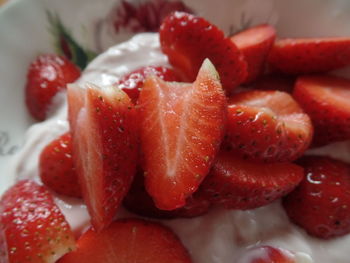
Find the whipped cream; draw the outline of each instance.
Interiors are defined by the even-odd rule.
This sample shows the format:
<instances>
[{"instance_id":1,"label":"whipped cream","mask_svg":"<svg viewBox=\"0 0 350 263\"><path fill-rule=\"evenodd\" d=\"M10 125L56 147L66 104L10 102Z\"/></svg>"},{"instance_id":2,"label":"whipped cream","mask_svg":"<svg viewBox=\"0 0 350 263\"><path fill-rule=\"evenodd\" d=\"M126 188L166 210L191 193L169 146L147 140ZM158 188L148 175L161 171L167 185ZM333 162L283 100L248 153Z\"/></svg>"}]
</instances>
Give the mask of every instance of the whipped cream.
<instances>
[{"instance_id":1,"label":"whipped cream","mask_svg":"<svg viewBox=\"0 0 350 263\"><path fill-rule=\"evenodd\" d=\"M178 219L161 221L173 229L191 253L194 263L233 263L246 252L248 248L258 245L269 245L293 251L296 261L300 263L327 263L331 262L342 263L349 263L348 248L350 244L350 235L326 241L310 237L300 228L290 223L279 201L272 204L258 209L246 211L236 211L217 208L213 209L206 215L191 219ZM113 85L125 74L142 66L151 65L168 65L166 56L160 52L158 34L146 33L137 35L128 41L111 48L92 61L83 73L78 83L90 82L99 85ZM39 182L38 169L38 158L43 148L50 142L69 129L69 125L67 121L67 104L65 96L61 94L55 100L51 115L46 121L35 124L29 128L26 135L25 144L19 153L14 156L10 165L17 180L28 178ZM75 233L78 237L89 225L89 217L85 206L81 200L54 195L55 199ZM315 152L332 156L350 162L350 143L341 143L325 147ZM118 213L118 217L124 217L135 216L121 208Z\"/></svg>"}]
</instances>

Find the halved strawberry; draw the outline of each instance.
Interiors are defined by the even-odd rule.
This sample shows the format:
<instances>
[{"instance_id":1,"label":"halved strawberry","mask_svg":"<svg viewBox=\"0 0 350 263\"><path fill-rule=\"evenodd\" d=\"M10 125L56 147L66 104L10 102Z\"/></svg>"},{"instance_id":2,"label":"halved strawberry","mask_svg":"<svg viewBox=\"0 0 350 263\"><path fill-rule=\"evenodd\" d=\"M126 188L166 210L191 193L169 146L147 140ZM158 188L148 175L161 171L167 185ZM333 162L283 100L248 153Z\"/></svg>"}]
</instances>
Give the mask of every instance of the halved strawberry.
<instances>
[{"instance_id":1,"label":"halved strawberry","mask_svg":"<svg viewBox=\"0 0 350 263\"><path fill-rule=\"evenodd\" d=\"M44 186L40 186L33 181L25 180L17 183L5 192L0 202L0 235L3 238L0 256L0 262L9 263L27 262L46 263L53 263L63 255L71 251L75 248L75 243L74 236L68 224L59 209L55 204L53 199L49 191Z\"/></svg>"},{"instance_id":2,"label":"halved strawberry","mask_svg":"<svg viewBox=\"0 0 350 263\"><path fill-rule=\"evenodd\" d=\"M249 28L239 33L234 35L230 38L233 42L243 54L246 62L247 62L247 71L248 73L244 83L249 83L253 81L263 74L265 69L266 60L269 53L275 40L276 30L272 26L265 24Z\"/></svg>"},{"instance_id":3,"label":"halved strawberry","mask_svg":"<svg viewBox=\"0 0 350 263\"><path fill-rule=\"evenodd\" d=\"M219 147L224 131L226 112L226 99L215 69L209 60L205 60L198 74L196 81L192 84L184 83L166 82L156 77L150 77L146 81L139 97L139 115L141 127L141 139L144 156L144 168L146 180L146 188L158 208L166 210L172 210L184 206L187 198L194 192L207 174Z\"/></svg>"},{"instance_id":4,"label":"halved strawberry","mask_svg":"<svg viewBox=\"0 0 350 263\"><path fill-rule=\"evenodd\" d=\"M300 163L305 169L305 178L297 188L284 199L283 205L289 217L292 221L306 230L311 235L325 239L345 235L350 233L350 165L346 163L326 157L314 156L307 156Z\"/></svg>"},{"instance_id":5,"label":"halved strawberry","mask_svg":"<svg viewBox=\"0 0 350 263\"><path fill-rule=\"evenodd\" d=\"M270 53L268 60L272 68L281 72L288 74L297 74L320 73L344 67L350 64L350 38L310 38L308 39L281 39L276 41Z\"/></svg>"},{"instance_id":6,"label":"halved strawberry","mask_svg":"<svg viewBox=\"0 0 350 263\"><path fill-rule=\"evenodd\" d=\"M148 67L143 67L136 70L124 76L118 83L118 87L128 94L128 95L135 104L137 100L141 89L147 76L154 75L166 81L179 81L179 79L176 75L174 71L170 68L162 66L154 67L156 66L146 66Z\"/></svg>"},{"instance_id":7,"label":"halved strawberry","mask_svg":"<svg viewBox=\"0 0 350 263\"><path fill-rule=\"evenodd\" d=\"M75 197L81 197L81 192L75 167L73 162L72 153L72 146L71 135L69 131L56 139L47 145L43 150L40 155L39 170L39 174L42 181L46 186L58 193L64 195Z\"/></svg>"},{"instance_id":8,"label":"halved strawberry","mask_svg":"<svg viewBox=\"0 0 350 263\"><path fill-rule=\"evenodd\" d=\"M253 83L252 84L253 89L262 90L275 90L285 92L292 94L294 87L295 82L296 80L293 76L289 76L276 74L268 74L270 75L266 75L259 78Z\"/></svg>"},{"instance_id":9,"label":"halved strawberry","mask_svg":"<svg viewBox=\"0 0 350 263\"><path fill-rule=\"evenodd\" d=\"M308 147L312 138L313 129L309 118L298 104L290 95L284 92L274 91L260 91L257 90L240 93L230 98L228 110L228 118L227 143L232 150L238 153L245 158L260 160L267 162L279 162L292 161L301 156Z\"/></svg>"},{"instance_id":10,"label":"halved strawberry","mask_svg":"<svg viewBox=\"0 0 350 263\"><path fill-rule=\"evenodd\" d=\"M80 69L67 59L67 58L53 54L45 54L37 57L29 66L27 74L26 92L25 97L27 107L32 116L38 120L44 120L52 102L53 97L60 91L66 89L66 84L74 82L78 78L80 77Z\"/></svg>"},{"instance_id":11,"label":"halved strawberry","mask_svg":"<svg viewBox=\"0 0 350 263\"><path fill-rule=\"evenodd\" d=\"M126 219L113 222L108 228L99 233L96 232L92 229L89 230L80 237L77 244L77 250L65 255L58 263L78 263L76 262L93 263L110 262L119 263L191 263L192 261L188 252L176 235L171 230L164 226L154 222L137 219Z\"/></svg>"},{"instance_id":12,"label":"halved strawberry","mask_svg":"<svg viewBox=\"0 0 350 263\"><path fill-rule=\"evenodd\" d=\"M210 173L204 181L201 186L198 194L203 195L208 198L211 202L222 205L229 209L251 209L266 205L285 195L294 189L300 182L303 178L303 170L300 166L290 163L277 163L269 164L257 163L237 157L231 153L225 151L221 151L218 156Z\"/></svg>"},{"instance_id":13,"label":"halved strawberry","mask_svg":"<svg viewBox=\"0 0 350 263\"><path fill-rule=\"evenodd\" d=\"M92 224L97 230L101 230L109 225L115 215L117 209L129 189L136 170L136 164L138 148L137 143L137 122L134 108L132 103L128 96L122 91L112 86L101 88L91 84L86 84L85 86L71 85L68 88L69 118L73 141L73 157L78 174L83 196L91 216Z\"/></svg>"},{"instance_id":14,"label":"halved strawberry","mask_svg":"<svg viewBox=\"0 0 350 263\"><path fill-rule=\"evenodd\" d=\"M210 206L210 202L206 198L198 197L194 194L186 199L186 205L180 208L170 211L158 209L155 205L151 197L147 192L144 185L144 177L143 172L139 172L135 177L132 185L128 193L123 201L124 206L130 211L139 215L147 217L156 218L168 219L181 217L186 218L190 218L199 216L204 214L208 212Z\"/></svg>"},{"instance_id":15,"label":"halved strawberry","mask_svg":"<svg viewBox=\"0 0 350 263\"><path fill-rule=\"evenodd\" d=\"M296 261L295 256L293 253L287 250L279 248L268 246L259 246L251 248L241 257L240 257L236 263L296 263L300 261Z\"/></svg>"},{"instance_id":16,"label":"halved strawberry","mask_svg":"<svg viewBox=\"0 0 350 263\"><path fill-rule=\"evenodd\" d=\"M304 77L299 77L296 83L293 95L304 110L310 117L315 128L315 134L313 144L317 146L323 145L337 141L350 140L350 80L332 76L302 76Z\"/></svg>"},{"instance_id":17,"label":"halved strawberry","mask_svg":"<svg viewBox=\"0 0 350 263\"><path fill-rule=\"evenodd\" d=\"M233 42L229 38L225 38L224 33L214 25L210 23L203 18L182 12L175 12L164 19L160 29L160 39L162 51L168 56L169 62L173 65L175 69L182 73L185 79L192 81L196 78L199 69L205 58L209 58L215 66L220 76L223 88L228 92L232 91L236 87L246 78L247 72L247 65L241 53Z\"/></svg>"}]
</instances>

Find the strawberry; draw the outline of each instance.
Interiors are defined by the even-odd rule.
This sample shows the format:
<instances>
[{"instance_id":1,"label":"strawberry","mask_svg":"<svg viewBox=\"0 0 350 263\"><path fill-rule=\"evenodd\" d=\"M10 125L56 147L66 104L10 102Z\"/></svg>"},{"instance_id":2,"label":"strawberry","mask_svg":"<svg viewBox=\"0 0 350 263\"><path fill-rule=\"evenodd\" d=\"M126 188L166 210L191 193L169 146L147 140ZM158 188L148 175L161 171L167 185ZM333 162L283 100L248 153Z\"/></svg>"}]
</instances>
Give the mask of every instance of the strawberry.
<instances>
[{"instance_id":1,"label":"strawberry","mask_svg":"<svg viewBox=\"0 0 350 263\"><path fill-rule=\"evenodd\" d=\"M234 151L238 153L245 158L257 160L262 160L266 162L279 162L292 161L301 156L308 147L311 141L313 131L310 119L289 94L277 91L261 91L256 90L241 93L234 96L229 100L228 115L227 144Z\"/></svg>"},{"instance_id":2,"label":"strawberry","mask_svg":"<svg viewBox=\"0 0 350 263\"><path fill-rule=\"evenodd\" d=\"M160 66L157 67L153 66L146 66L148 67L143 67L136 70L124 76L118 83L118 87L128 94L128 95L135 104L139 96L140 91L147 76L154 75L166 81L175 81L179 80L175 73L172 69L166 67Z\"/></svg>"},{"instance_id":3,"label":"strawberry","mask_svg":"<svg viewBox=\"0 0 350 263\"><path fill-rule=\"evenodd\" d=\"M211 202L222 205L229 209L253 209L268 204L292 191L300 182L303 178L303 170L301 167L291 163L276 163L268 164L251 162L238 157L227 151L221 151L218 156L210 173L202 184L198 194L207 197Z\"/></svg>"},{"instance_id":4,"label":"strawberry","mask_svg":"<svg viewBox=\"0 0 350 263\"><path fill-rule=\"evenodd\" d=\"M350 99L350 80L342 78L330 76L304 76L298 78L293 95L304 110L310 117L315 128L315 134L313 142L314 145L319 146L337 141L350 140L350 107L349 103Z\"/></svg>"},{"instance_id":5,"label":"strawberry","mask_svg":"<svg viewBox=\"0 0 350 263\"><path fill-rule=\"evenodd\" d=\"M58 263L74 263L78 262L91 263L111 262L116 263L183 263L191 263L192 261L186 249L178 238L171 230L164 226L153 222L137 219L125 219L115 221L106 229L98 233L90 229L80 237L77 243L77 250L65 255Z\"/></svg>"},{"instance_id":6,"label":"strawberry","mask_svg":"<svg viewBox=\"0 0 350 263\"><path fill-rule=\"evenodd\" d=\"M268 61L272 68L283 73L290 74L299 74L320 73L344 67L350 64L350 38L310 38L308 39L281 39L276 41L269 55Z\"/></svg>"},{"instance_id":7,"label":"strawberry","mask_svg":"<svg viewBox=\"0 0 350 263\"><path fill-rule=\"evenodd\" d=\"M166 82L154 76L147 79L140 93L139 102L139 114L141 129L141 142L144 155L144 165L146 189L153 199L157 207L164 210L172 210L184 206L187 198L195 192L201 182L207 174L221 142L223 135L226 113L226 99L214 67L209 60L205 60L198 74L197 78L193 84L170 82Z\"/></svg>"},{"instance_id":8,"label":"strawberry","mask_svg":"<svg viewBox=\"0 0 350 263\"><path fill-rule=\"evenodd\" d=\"M344 235L350 233L350 165L343 162L326 157L312 156L303 158L300 163L305 169L305 178L297 188L285 198L283 204L289 218L295 223L306 230L311 235L325 239Z\"/></svg>"},{"instance_id":9,"label":"strawberry","mask_svg":"<svg viewBox=\"0 0 350 263\"><path fill-rule=\"evenodd\" d=\"M253 83L252 84L253 89L262 90L274 90L286 92L290 94L292 94L294 87L295 81L296 81L294 77L287 76L283 75L273 74L268 74L270 75L266 75L259 78Z\"/></svg>"},{"instance_id":10,"label":"strawberry","mask_svg":"<svg viewBox=\"0 0 350 263\"><path fill-rule=\"evenodd\" d=\"M134 180L131 188L127 195L124 199L123 203L126 208L130 211L139 215L147 217L156 218L168 219L181 217L186 218L190 218L199 216L204 214L208 212L210 206L210 202L204 198L199 197L195 196L191 196L186 199L186 205L180 208L171 211L161 210L156 207L151 197L147 192L144 185L144 177L142 172L139 172L136 176Z\"/></svg>"},{"instance_id":11,"label":"strawberry","mask_svg":"<svg viewBox=\"0 0 350 263\"><path fill-rule=\"evenodd\" d=\"M28 180L20 181L5 192L0 202L0 236L3 238L0 256L0 262L16 263L21 262L53 263L63 255L71 251L75 248L75 243L74 236L68 224L59 209L55 204L53 199L49 191L44 186L40 186L34 182Z\"/></svg>"},{"instance_id":12,"label":"strawberry","mask_svg":"<svg viewBox=\"0 0 350 263\"><path fill-rule=\"evenodd\" d=\"M42 181L46 186L53 190L57 193L73 197L81 198L81 192L75 167L73 163L72 154L72 149L71 134L67 132L47 145L43 150L40 156L39 169L39 174Z\"/></svg>"},{"instance_id":13,"label":"strawberry","mask_svg":"<svg viewBox=\"0 0 350 263\"><path fill-rule=\"evenodd\" d=\"M91 218L93 226L99 231L110 224L122 200L128 191L135 173L138 149L137 142L137 122L134 108L132 103L126 93L112 86L101 88L91 84L86 84L85 86L71 85L68 88L69 120L71 128L73 144L73 156L74 164L77 170L84 200L87 205Z\"/></svg>"},{"instance_id":14,"label":"strawberry","mask_svg":"<svg viewBox=\"0 0 350 263\"><path fill-rule=\"evenodd\" d=\"M248 250L243 256L238 259L237 263L297 263L295 256L293 253L287 250L279 248L268 246L258 246L248 249Z\"/></svg>"},{"instance_id":15,"label":"strawberry","mask_svg":"<svg viewBox=\"0 0 350 263\"><path fill-rule=\"evenodd\" d=\"M247 75L247 66L243 56L234 43L229 38L225 38L224 33L214 25L210 23L203 18L182 12L175 12L164 19L160 29L160 37L161 49L168 57L169 61L178 71L182 73L184 79L191 81L195 79L199 69L205 58L209 58L218 70L223 87L227 92L231 91L243 81Z\"/></svg>"},{"instance_id":16,"label":"strawberry","mask_svg":"<svg viewBox=\"0 0 350 263\"><path fill-rule=\"evenodd\" d=\"M59 92L66 89L66 84L73 82L80 76L80 70L66 58L53 54L45 54L37 57L30 65L27 74L26 92L25 96L27 108L32 116L38 120L44 120L46 117L51 105L53 97Z\"/></svg>"},{"instance_id":17,"label":"strawberry","mask_svg":"<svg viewBox=\"0 0 350 263\"><path fill-rule=\"evenodd\" d=\"M247 71L248 73L244 83L249 83L253 81L263 74L265 69L265 62L275 40L276 30L272 26L265 24L261 25L255 26L234 35L230 39L238 48L242 52L247 63Z\"/></svg>"}]
</instances>

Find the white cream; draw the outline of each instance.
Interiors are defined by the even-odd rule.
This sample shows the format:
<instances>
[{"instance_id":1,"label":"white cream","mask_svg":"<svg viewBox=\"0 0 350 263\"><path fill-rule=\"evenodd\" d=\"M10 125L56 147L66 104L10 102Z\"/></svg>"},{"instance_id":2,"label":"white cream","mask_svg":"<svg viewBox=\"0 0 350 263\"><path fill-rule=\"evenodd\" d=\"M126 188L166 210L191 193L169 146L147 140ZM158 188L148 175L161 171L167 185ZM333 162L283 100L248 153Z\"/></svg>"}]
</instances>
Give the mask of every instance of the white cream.
<instances>
[{"instance_id":1,"label":"white cream","mask_svg":"<svg viewBox=\"0 0 350 263\"><path fill-rule=\"evenodd\" d=\"M204 216L192 219L179 219L164 221L166 225L170 226L179 236L192 255L195 263L234 263L238 257L244 253L247 247L251 247L255 245L271 245L294 251L298 263L327 263L331 262L338 263L349 263L348 248L350 244L350 235L327 241L316 239L309 236L302 230L289 222L279 202L276 202L268 206L249 211L231 211L220 209L214 209ZM167 65L167 59L159 50L158 34L141 34L136 36L129 41L116 46L108 50L99 56L88 66L79 82L92 82L99 85L108 85L116 83L121 76L139 67L149 65ZM27 132L25 145L13 159L11 164L18 179L29 178L38 180L38 156L45 145L58 136L68 130L67 113L67 107L66 102L58 99L57 108L49 119L41 123L33 125ZM55 199L78 236L89 224L89 218L85 207L80 200L59 197ZM350 161L350 143L325 147L321 152L327 154L337 155L344 160ZM119 213L119 217L132 215L121 209Z\"/></svg>"}]
</instances>

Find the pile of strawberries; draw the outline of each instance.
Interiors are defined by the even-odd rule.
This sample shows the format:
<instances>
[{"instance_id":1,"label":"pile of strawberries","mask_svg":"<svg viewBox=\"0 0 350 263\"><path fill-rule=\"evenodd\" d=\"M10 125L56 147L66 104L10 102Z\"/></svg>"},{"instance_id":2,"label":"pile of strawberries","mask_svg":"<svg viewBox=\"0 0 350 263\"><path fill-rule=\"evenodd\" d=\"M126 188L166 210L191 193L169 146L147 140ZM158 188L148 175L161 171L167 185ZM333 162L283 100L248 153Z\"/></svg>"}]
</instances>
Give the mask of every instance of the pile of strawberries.
<instances>
[{"instance_id":1,"label":"pile of strawberries","mask_svg":"<svg viewBox=\"0 0 350 263\"><path fill-rule=\"evenodd\" d=\"M113 86L99 87L92 84L67 86L70 131L46 146L40 157L40 178L46 186L60 194L84 199L90 213L92 228L81 236L76 245L71 230L45 187L29 181L21 181L7 191L1 201L0 262L54 262L65 254L58 262L109 262L112 254L116 262L191 262L190 254L171 230L157 223L136 219L113 220L121 204L131 211L142 216L158 218L195 217L205 214L213 206L222 206L227 209L256 209L283 197L283 206L290 219L313 236L326 239L350 233L350 165L341 161L319 156L303 156L308 148L350 139L350 80L324 74L329 71L350 65L350 38L294 39L275 39L276 32L271 25L258 25L227 38L220 29L202 18L182 12L175 12L164 19L159 32L162 52L167 55L172 68L150 66L133 71ZM28 109L37 120L45 119L54 95L80 76L78 69L65 58L52 55L41 55L30 65L26 90ZM258 258L250 257L250 263L267 262L295 262L291 255L273 247L259 247L271 257Z\"/></svg>"}]
</instances>

